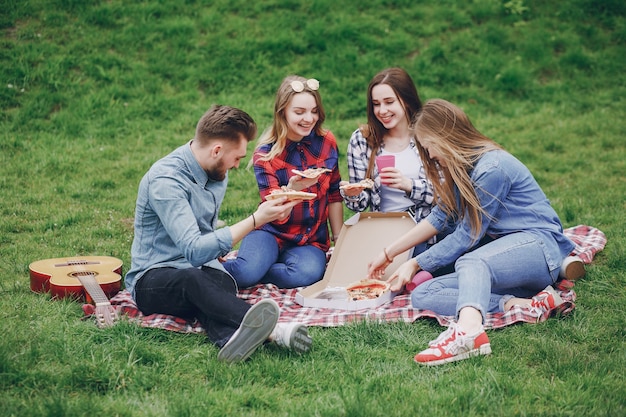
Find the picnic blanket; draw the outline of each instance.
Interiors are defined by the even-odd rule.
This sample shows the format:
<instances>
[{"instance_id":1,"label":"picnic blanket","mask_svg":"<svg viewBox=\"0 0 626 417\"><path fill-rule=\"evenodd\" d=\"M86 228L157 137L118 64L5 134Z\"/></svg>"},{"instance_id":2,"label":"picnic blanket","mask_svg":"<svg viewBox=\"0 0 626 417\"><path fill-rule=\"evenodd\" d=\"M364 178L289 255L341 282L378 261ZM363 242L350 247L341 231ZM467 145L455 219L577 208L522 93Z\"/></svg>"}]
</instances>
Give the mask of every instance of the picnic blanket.
<instances>
[{"instance_id":1,"label":"picnic blanket","mask_svg":"<svg viewBox=\"0 0 626 417\"><path fill-rule=\"evenodd\" d=\"M282 289L272 284L260 284L253 287L240 290L238 296L253 305L263 298L272 298L279 304L281 311L280 322L300 322L310 326L333 327L357 321L392 322L412 322L420 318L433 318L442 326L446 326L453 320L453 316L442 316L428 310L420 310L412 307L409 292L399 293L391 302L375 308L354 311L305 307L298 304L295 300L298 289ZM188 320L178 317L160 314L144 315L139 311L128 290L122 290L109 301L121 315L143 327L156 328L185 333L205 333L198 320ZM560 306L538 318L530 312L530 309L517 306L506 312L492 313L486 316L485 328L490 329L499 328L520 322L535 323L544 321L554 315L568 315L575 307L576 294L573 289L575 283L568 281L560 281L556 287L564 301ZM606 236L599 230L590 226L581 225L565 229L565 234L577 245L571 254L579 256L586 264L591 263L596 253L605 248ZM86 315L93 314L93 306L86 304L82 306Z\"/></svg>"}]
</instances>

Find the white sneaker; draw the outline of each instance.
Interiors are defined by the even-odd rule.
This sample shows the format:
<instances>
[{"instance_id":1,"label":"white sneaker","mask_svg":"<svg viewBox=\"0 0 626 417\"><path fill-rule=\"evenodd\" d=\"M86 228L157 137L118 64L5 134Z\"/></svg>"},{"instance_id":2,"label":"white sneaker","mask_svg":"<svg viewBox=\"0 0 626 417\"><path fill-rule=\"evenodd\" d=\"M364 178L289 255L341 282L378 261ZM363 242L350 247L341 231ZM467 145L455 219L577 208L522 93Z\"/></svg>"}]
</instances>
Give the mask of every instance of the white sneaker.
<instances>
[{"instance_id":1,"label":"white sneaker","mask_svg":"<svg viewBox=\"0 0 626 417\"><path fill-rule=\"evenodd\" d=\"M584 277L586 272L584 266L582 259L577 256L568 256L563 260L559 276L561 279L565 279L571 281L575 281Z\"/></svg>"},{"instance_id":2,"label":"white sneaker","mask_svg":"<svg viewBox=\"0 0 626 417\"><path fill-rule=\"evenodd\" d=\"M222 348L218 354L218 360L232 363L245 360L261 345L266 341L276 326L280 312L279 306L273 299L263 299L252 306L245 315L240 326Z\"/></svg>"},{"instance_id":3,"label":"white sneaker","mask_svg":"<svg viewBox=\"0 0 626 417\"><path fill-rule=\"evenodd\" d=\"M312 343L312 340L308 333L307 327L303 324L294 322L288 323L278 323L270 336L270 339L280 346L290 349L300 354L305 353L309 351Z\"/></svg>"}]
</instances>

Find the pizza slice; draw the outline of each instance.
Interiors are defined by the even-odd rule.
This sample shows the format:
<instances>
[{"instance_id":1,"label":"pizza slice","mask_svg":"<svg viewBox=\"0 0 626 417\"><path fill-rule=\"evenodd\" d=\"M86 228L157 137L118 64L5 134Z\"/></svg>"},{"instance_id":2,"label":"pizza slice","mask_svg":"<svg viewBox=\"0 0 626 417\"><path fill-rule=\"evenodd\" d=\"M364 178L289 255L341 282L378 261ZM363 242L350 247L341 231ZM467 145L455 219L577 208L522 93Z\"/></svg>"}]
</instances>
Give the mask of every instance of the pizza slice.
<instances>
[{"instance_id":1,"label":"pizza slice","mask_svg":"<svg viewBox=\"0 0 626 417\"><path fill-rule=\"evenodd\" d=\"M316 198L318 194L293 190L286 187L287 186L283 186L279 189L275 189L265 196L266 200L271 200L283 197L287 197L288 201L295 200L310 200Z\"/></svg>"},{"instance_id":2,"label":"pizza slice","mask_svg":"<svg viewBox=\"0 0 626 417\"><path fill-rule=\"evenodd\" d=\"M308 168L307 170L301 171L296 169L292 169L292 173L296 174L302 177L312 179L317 178L322 174L326 172L331 172L331 169L325 168Z\"/></svg>"},{"instance_id":3,"label":"pizza slice","mask_svg":"<svg viewBox=\"0 0 626 417\"><path fill-rule=\"evenodd\" d=\"M346 289L350 300L356 301L363 300L373 299L377 298L390 289L390 284L384 281L373 279L365 279L349 285Z\"/></svg>"},{"instance_id":4,"label":"pizza slice","mask_svg":"<svg viewBox=\"0 0 626 417\"><path fill-rule=\"evenodd\" d=\"M374 184L373 180L369 178L366 178L357 183L349 183L341 186L340 189L345 190L355 189L360 188L364 189L369 188L373 188Z\"/></svg>"}]
</instances>

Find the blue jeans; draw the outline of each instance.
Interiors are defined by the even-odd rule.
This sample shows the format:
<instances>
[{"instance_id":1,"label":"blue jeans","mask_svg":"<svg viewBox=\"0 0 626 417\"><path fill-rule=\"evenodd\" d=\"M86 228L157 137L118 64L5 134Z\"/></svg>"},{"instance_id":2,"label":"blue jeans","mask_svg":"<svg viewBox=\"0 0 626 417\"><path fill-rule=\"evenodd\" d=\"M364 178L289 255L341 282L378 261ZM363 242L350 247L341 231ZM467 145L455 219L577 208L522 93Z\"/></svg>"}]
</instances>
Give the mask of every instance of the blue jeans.
<instances>
[{"instance_id":1,"label":"blue jeans","mask_svg":"<svg viewBox=\"0 0 626 417\"><path fill-rule=\"evenodd\" d=\"M188 319L197 318L207 333L207 338L221 348L231 337L240 325L251 305L236 296L237 292L234 280L223 271L213 268L203 267L202 269L192 268L185 269L169 268L158 268L147 271L138 281L135 288L135 297L137 305L144 315L148 315L156 313L166 314Z\"/></svg>"},{"instance_id":2,"label":"blue jeans","mask_svg":"<svg viewBox=\"0 0 626 417\"><path fill-rule=\"evenodd\" d=\"M227 261L223 263L224 268L234 277L240 287L248 287L261 283L272 283L282 288L291 288L307 286L319 281L323 277L326 266L326 253L313 245L297 246L287 246L280 249L277 240L274 235L263 230L255 230L248 234L242 241L236 259Z\"/></svg>"},{"instance_id":3,"label":"blue jeans","mask_svg":"<svg viewBox=\"0 0 626 417\"><path fill-rule=\"evenodd\" d=\"M412 304L414 308L431 310L440 315L456 316L463 307L473 307L480 311L484 318L487 313L504 311L504 303L512 297L529 298L555 282L558 277L559 269L550 272L542 248L543 242L530 233L520 232L498 238L459 257L455 264L455 272L427 281L416 288L411 295Z\"/></svg>"}]
</instances>

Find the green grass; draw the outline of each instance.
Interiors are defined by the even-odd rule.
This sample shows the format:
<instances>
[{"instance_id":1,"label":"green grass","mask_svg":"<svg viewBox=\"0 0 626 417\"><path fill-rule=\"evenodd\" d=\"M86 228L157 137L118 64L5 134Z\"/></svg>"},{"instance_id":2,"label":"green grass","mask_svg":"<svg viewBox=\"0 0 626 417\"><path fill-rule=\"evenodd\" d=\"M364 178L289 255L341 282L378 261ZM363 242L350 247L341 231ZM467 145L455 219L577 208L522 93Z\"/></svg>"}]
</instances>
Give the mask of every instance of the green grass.
<instances>
[{"instance_id":1,"label":"green grass","mask_svg":"<svg viewBox=\"0 0 626 417\"><path fill-rule=\"evenodd\" d=\"M626 414L625 350L626 272L626 6L619 0L526 1L522 0L442 1L335 0L285 1L0 0L0 310L0 414L10 416L105 415L140 416L309 415L313 416L500 415L616 416ZM342 175L347 178L345 151L351 132L365 120L365 94L370 77L387 66L401 66L411 72L423 99L442 97L463 106L479 129L499 142L530 167L567 227L585 223L606 232L608 243L575 288L578 297L573 314L537 325L518 325L490 332L494 355L432 369L415 366L411 357L442 330L433 322L373 324L362 323L336 328L311 328L315 346L310 354L299 357L272 346L262 347L248 362L231 366L216 361L217 350L202 337L141 328L125 322L104 331L83 320L79 302L50 300L29 290L28 264L34 260L73 255L111 255L129 265L134 203L138 181L152 163L192 137L197 120L213 102L238 106L252 114L262 130L271 122L274 92L284 76L294 73L319 79L329 127L340 141ZM232 224L250 213L259 201L252 171L234 170L220 217Z\"/></svg>"}]
</instances>

